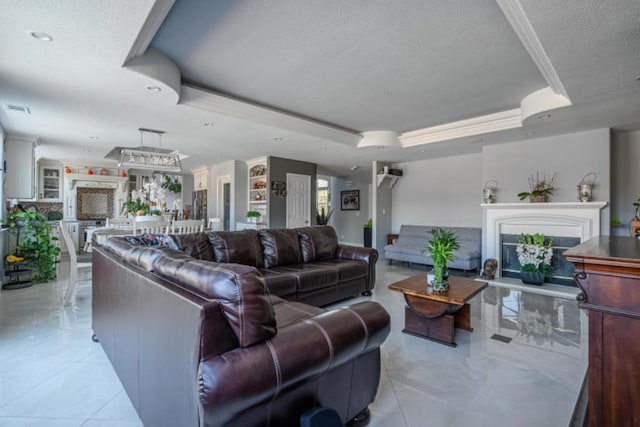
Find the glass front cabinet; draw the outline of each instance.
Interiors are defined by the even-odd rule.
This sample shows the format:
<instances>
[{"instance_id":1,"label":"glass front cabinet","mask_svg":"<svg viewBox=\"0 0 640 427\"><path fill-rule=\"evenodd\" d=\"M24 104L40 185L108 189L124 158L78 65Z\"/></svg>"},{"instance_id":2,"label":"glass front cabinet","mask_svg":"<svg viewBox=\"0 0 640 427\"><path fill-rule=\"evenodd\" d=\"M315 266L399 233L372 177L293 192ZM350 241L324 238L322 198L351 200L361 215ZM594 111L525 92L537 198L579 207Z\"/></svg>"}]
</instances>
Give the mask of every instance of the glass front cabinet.
<instances>
[{"instance_id":1,"label":"glass front cabinet","mask_svg":"<svg viewBox=\"0 0 640 427\"><path fill-rule=\"evenodd\" d=\"M63 193L62 195L63 188L62 181L62 167L58 166L51 166L41 165L39 169L39 183L38 200L45 202L62 202Z\"/></svg>"}]
</instances>

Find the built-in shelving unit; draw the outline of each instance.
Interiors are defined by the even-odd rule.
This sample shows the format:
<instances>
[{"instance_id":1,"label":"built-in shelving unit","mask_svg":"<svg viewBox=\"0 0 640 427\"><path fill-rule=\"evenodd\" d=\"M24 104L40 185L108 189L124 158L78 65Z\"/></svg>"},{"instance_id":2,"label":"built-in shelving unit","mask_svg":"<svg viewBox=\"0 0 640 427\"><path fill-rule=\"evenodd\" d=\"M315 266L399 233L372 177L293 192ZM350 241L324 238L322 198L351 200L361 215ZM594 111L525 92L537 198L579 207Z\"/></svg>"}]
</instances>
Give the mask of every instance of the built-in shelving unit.
<instances>
[{"instance_id":1,"label":"built-in shelving unit","mask_svg":"<svg viewBox=\"0 0 640 427\"><path fill-rule=\"evenodd\" d=\"M248 168L248 210L261 212L261 216L258 221L263 224L268 224L268 175L267 158L260 158L247 162Z\"/></svg>"}]
</instances>

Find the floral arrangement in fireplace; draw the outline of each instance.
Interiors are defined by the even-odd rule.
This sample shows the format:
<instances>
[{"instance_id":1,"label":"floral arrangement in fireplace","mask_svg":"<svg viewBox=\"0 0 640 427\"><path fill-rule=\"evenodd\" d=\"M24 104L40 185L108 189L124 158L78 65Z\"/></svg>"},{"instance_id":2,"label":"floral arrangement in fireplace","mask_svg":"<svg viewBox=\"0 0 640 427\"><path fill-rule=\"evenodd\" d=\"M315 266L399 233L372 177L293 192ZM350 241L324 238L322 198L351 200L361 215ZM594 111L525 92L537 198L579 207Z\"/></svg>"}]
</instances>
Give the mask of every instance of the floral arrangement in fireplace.
<instances>
[{"instance_id":1,"label":"floral arrangement in fireplace","mask_svg":"<svg viewBox=\"0 0 640 427\"><path fill-rule=\"evenodd\" d=\"M520 236L516 251L522 272L541 273L546 277L551 269L551 262L553 254L552 249L553 238L545 245L545 235L537 233L533 235L523 233Z\"/></svg>"},{"instance_id":2,"label":"floral arrangement in fireplace","mask_svg":"<svg viewBox=\"0 0 640 427\"><path fill-rule=\"evenodd\" d=\"M130 199L123 204L122 212L134 215L161 215L163 209L165 205L165 190L159 187L155 181L153 181L143 185L143 190L132 190Z\"/></svg>"}]
</instances>

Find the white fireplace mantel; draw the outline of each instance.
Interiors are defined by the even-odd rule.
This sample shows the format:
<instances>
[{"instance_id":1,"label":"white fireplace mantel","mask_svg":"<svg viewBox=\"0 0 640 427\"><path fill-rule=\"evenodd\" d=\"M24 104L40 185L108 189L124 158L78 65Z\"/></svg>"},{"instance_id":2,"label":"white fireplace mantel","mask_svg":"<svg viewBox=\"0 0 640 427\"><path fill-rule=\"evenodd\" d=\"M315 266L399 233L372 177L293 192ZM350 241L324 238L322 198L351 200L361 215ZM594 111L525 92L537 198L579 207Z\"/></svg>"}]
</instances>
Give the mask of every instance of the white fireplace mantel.
<instances>
[{"instance_id":1,"label":"white fireplace mantel","mask_svg":"<svg viewBox=\"0 0 640 427\"><path fill-rule=\"evenodd\" d=\"M607 206L608 202L570 202L548 203L526 203L510 203L482 204L484 221L483 228L483 243L482 252L485 259L494 258L498 260L499 267L497 271L501 270L500 264L501 258L501 234L540 233L552 236L579 237L581 242L601 234L600 225L601 210Z\"/></svg>"}]
</instances>

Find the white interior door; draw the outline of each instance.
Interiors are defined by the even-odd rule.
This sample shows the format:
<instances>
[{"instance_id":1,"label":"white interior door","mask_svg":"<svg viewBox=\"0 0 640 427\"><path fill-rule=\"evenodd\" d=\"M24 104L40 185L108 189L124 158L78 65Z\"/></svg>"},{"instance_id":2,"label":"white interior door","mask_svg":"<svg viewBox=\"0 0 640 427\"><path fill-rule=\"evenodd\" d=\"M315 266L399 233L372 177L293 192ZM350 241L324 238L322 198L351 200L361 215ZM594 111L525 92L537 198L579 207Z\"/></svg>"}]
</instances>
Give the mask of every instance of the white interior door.
<instances>
[{"instance_id":1,"label":"white interior door","mask_svg":"<svg viewBox=\"0 0 640 427\"><path fill-rule=\"evenodd\" d=\"M311 224L311 176L289 173L287 173L287 196L286 200L287 210L286 228L292 228L308 226Z\"/></svg>"}]
</instances>

